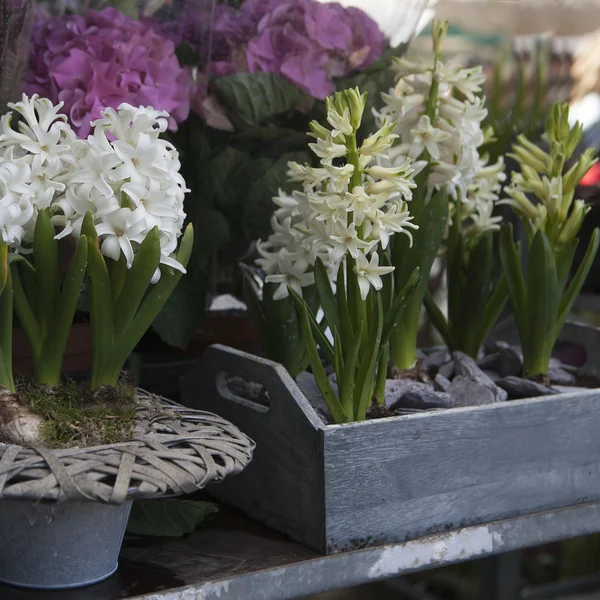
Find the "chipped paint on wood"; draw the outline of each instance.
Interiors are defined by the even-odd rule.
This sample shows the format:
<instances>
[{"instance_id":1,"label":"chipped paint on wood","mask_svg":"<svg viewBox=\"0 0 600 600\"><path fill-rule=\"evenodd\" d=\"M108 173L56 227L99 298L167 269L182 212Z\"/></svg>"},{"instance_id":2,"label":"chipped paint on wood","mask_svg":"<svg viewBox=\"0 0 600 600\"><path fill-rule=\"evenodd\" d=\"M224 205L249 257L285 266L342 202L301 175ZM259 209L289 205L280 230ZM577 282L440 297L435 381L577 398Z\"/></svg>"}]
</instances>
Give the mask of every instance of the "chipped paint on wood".
<instances>
[{"instance_id":1,"label":"chipped paint on wood","mask_svg":"<svg viewBox=\"0 0 600 600\"><path fill-rule=\"evenodd\" d=\"M478 528L434 536L425 541L421 540L396 546L385 547L378 559L369 571L369 578L379 578L391 576L413 569L422 569L454 562L477 556L490 554L494 548L498 535L491 532L489 526L478 527Z\"/></svg>"}]
</instances>

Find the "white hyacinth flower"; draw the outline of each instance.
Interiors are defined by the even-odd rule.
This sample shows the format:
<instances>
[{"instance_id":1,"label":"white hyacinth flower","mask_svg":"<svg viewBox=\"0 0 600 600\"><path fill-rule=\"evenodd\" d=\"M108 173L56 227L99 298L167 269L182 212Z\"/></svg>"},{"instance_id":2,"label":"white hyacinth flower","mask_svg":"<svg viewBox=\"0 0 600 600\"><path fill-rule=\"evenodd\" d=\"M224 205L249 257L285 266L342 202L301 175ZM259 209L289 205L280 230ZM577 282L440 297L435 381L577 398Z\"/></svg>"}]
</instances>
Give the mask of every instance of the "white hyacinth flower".
<instances>
[{"instance_id":1,"label":"white hyacinth flower","mask_svg":"<svg viewBox=\"0 0 600 600\"><path fill-rule=\"evenodd\" d=\"M357 276L362 299L365 300L370 290L371 286L376 290L380 290L383 286L381 276L391 273L395 268L391 266L379 266L379 257L376 251L371 256L370 262L365 256L361 254L357 257L354 268L354 272Z\"/></svg>"},{"instance_id":2,"label":"white hyacinth flower","mask_svg":"<svg viewBox=\"0 0 600 600\"><path fill-rule=\"evenodd\" d=\"M341 109L333 101L328 103L327 119L332 132L315 123L311 123L312 135L317 141L308 145L320 160L319 168L289 162L288 175L291 182L302 183L303 191L296 191L291 195L280 192L273 200L277 207L271 221L272 233L266 242L257 242L260 258L255 262L265 271L267 283L278 283L274 298L286 298L288 286L298 291L314 283L314 267L317 259L321 259L334 288L339 269L346 269L350 260L371 265L365 270L360 268L361 294L366 299L369 287L379 290L381 286L380 274L390 272L393 267L378 267L377 247L387 248L392 235L404 233L412 240L411 229L417 229L408 210L406 201L411 199L414 185L412 164L406 156L400 165L377 165L372 162L383 158L398 137L394 132L396 124L384 120L379 130L365 139L359 148L345 137L355 135L360 122L360 94L352 96L352 109ZM347 160L342 166L332 166L333 159Z\"/></svg>"},{"instance_id":3,"label":"white hyacinth flower","mask_svg":"<svg viewBox=\"0 0 600 600\"><path fill-rule=\"evenodd\" d=\"M124 103L116 110L109 108L102 112L102 118L94 122L94 131L81 151L78 169L71 178L65 198L60 203L75 235L79 235L82 220L88 210L92 213L101 242L102 253L116 261L123 254L128 268L134 263L136 249L154 227L158 228L161 247L161 264L184 271L174 256L185 218L183 202L186 191L185 183L179 172L180 165L177 152L173 145L158 137L167 127L167 113L147 107L134 107ZM156 272L154 280L159 278L161 272Z\"/></svg>"},{"instance_id":4,"label":"white hyacinth flower","mask_svg":"<svg viewBox=\"0 0 600 600\"><path fill-rule=\"evenodd\" d=\"M399 136L399 143L388 151L387 156L378 158L378 164L385 167L400 166L408 155L413 161L414 177L425 169L426 177L425 202L438 190L446 189L452 203L461 203L460 213L465 234L473 226L473 234L496 228L498 221L485 221L480 215L478 202L484 198L489 202L496 203L504 180L503 163L489 166L485 157L481 156L481 150L487 139L481 125L487 114L484 98L479 97L485 78L481 67L467 69L445 64L437 58L431 66L400 60L393 61L398 75L395 86L382 96L385 105L375 114L380 124L391 120L396 122L394 133ZM383 189L382 183L377 183L373 191ZM456 213L451 205L451 216Z\"/></svg>"},{"instance_id":5,"label":"white hyacinth flower","mask_svg":"<svg viewBox=\"0 0 600 600\"><path fill-rule=\"evenodd\" d=\"M438 128L432 126L430 118L426 115L422 115L419 120L416 127L411 130L413 137L413 142L408 156L412 159L418 159L426 148L433 160L438 160L441 154L438 144L452 137L450 133L445 132Z\"/></svg>"}]
</instances>

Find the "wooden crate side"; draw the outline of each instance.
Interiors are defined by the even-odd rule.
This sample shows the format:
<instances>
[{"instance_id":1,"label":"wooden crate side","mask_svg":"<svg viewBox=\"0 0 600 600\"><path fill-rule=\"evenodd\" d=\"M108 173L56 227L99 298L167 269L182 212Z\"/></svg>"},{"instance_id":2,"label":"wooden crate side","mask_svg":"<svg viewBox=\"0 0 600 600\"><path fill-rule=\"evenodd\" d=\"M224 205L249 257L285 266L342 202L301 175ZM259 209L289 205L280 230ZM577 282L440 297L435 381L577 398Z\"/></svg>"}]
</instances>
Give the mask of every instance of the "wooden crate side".
<instances>
[{"instance_id":1,"label":"wooden crate side","mask_svg":"<svg viewBox=\"0 0 600 600\"><path fill-rule=\"evenodd\" d=\"M270 526L323 553L325 546L323 464L323 423L284 368L277 363L230 348L216 345L207 349L197 367L185 377L182 383L182 401L185 405L216 413L235 424L257 444L253 459L242 473L208 488L214 496ZM268 408L236 396L226 387L226 375L241 377L247 381L262 384L268 393L270 404Z\"/></svg>"},{"instance_id":2,"label":"wooden crate side","mask_svg":"<svg viewBox=\"0 0 600 600\"><path fill-rule=\"evenodd\" d=\"M568 506L600 498L600 390L469 408L339 426L328 426L325 431L325 492L328 553L388 541L401 541L465 525L512 517L537 511Z\"/></svg>"}]
</instances>

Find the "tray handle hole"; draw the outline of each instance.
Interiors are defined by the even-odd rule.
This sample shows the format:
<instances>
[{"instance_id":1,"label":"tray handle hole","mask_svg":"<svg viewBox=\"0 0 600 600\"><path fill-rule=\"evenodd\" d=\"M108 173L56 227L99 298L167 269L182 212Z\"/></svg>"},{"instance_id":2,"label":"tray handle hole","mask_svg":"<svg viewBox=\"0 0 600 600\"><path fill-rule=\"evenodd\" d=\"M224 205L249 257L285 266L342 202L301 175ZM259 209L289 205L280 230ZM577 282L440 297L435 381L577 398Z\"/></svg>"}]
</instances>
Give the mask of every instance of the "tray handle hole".
<instances>
[{"instance_id":1,"label":"tray handle hole","mask_svg":"<svg viewBox=\"0 0 600 600\"><path fill-rule=\"evenodd\" d=\"M221 396L228 399L251 408L260 412L267 412L271 405L269 394L265 387L257 382L251 381L237 375L233 375L224 371L220 371L216 378L217 388Z\"/></svg>"}]
</instances>

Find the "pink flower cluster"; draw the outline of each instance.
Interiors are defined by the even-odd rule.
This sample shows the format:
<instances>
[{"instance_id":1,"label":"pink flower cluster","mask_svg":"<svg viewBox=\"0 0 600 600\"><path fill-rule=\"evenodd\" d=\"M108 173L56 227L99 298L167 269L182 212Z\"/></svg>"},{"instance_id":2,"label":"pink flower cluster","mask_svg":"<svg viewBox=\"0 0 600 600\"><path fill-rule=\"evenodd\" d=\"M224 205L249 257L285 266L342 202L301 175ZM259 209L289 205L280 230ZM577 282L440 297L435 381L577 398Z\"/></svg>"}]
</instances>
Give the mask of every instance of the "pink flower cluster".
<instances>
[{"instance_id":1,"label":"pink flower cluster","mask_svg":"<svg viewBox=\"0 0 600 600\"><path fill-rule=\"evenodd\" d=\"M90 10L84 16L69 15L48 19L37 24L32 35L30 69L26 76L24 91L30 95L37 93L55 103L64 102L64 109L79 137L86 137L91 130L90 122L100 117L100 111L108 107L117 108L123 101L133 105L151 106L155 109L168 111L171 115L168 128L175 130L177 123L187 119L190 91L188 74L179 64L172 41L160 35L147 25L135 19L127 17L114 8L106 8L99 12Z\"/></svg>"},{"instance_id":2,"label":"pink flower cluster","mask_svg":"<svg viewBox=\"0 0 600 600\"><path fill-rule=\"evenodd\" d=\"M372 64L384 51L386 40L378 25L362 11L356 8L345 8L337 3L323 3L316 0L246 0L239 10L222 3L216 6L212 31L211 69L214 74L220 77L242 72L263 72L278 73L306 93L316 98L323 99L335 91L334 77L344 76L353 71L363 70ZM199 54L204 57L206 50L201 31L206 30L206 10L201 10L209 0L187 0L178 21L179 26L174 28L173 23L163 24L159 28L178 41L185 40L196 46Z\"/></svg>"},{"instance_id":3,"label":"pink flower cluster","mask_svg":"<svg viewBox=\"0 0 600 600\"><path fill-rule=\"evenodd\" d=\"M332 78L345 75L352 71L365 69L381 56L385 45L385 39L377 24L362 11L355 8L345 8L337 3L322 3L315 0L247 0L241 10L256 21L256 29L246 46L245 53L250 73L261 71L278 73L315 98L323 99L335 91L335 85Z\"/></svg>"}]
</instances>

